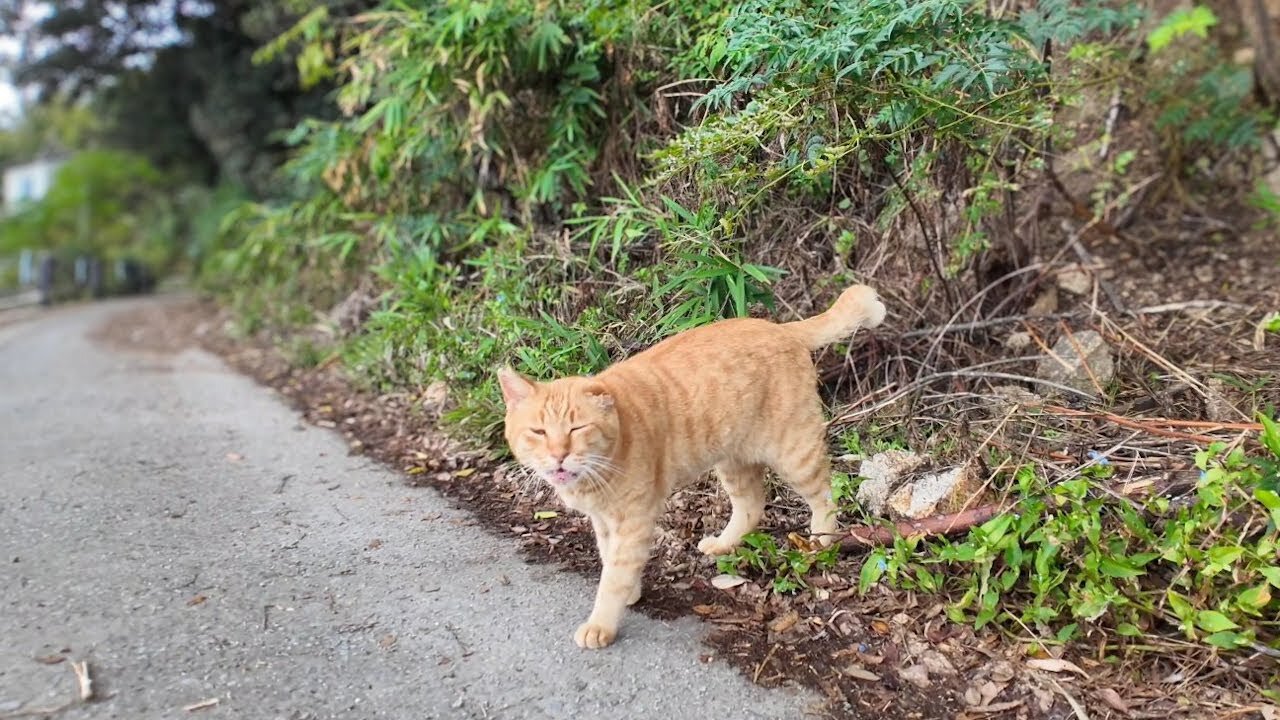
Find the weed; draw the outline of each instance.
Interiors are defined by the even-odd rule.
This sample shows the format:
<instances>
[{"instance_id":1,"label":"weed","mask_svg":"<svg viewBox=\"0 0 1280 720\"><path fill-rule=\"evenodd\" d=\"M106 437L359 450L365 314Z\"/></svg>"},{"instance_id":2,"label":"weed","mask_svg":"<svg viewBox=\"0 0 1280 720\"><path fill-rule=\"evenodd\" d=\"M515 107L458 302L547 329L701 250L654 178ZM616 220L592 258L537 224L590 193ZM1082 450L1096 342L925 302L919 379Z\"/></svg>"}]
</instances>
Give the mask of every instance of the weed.
<instances>
[{"instance_id":1,"label":"weed","mask_svg":"<svg viewBox=\"0 0 1280 720\"><path fill-rule=\"evenodd\" d=\"M768 581L775 592L785 594L808 587L804 578L813 570L827 570L834 566L839 550L838 544L819 551L804 550L791 547L780 547L771 535L760 532L752 532L743 537L742 544L733 553L717 559L717 568L721 573L737 575L747 570L759 573Z\"/></svg>"},{"instance_id":2,"label":"weed","mask_svg":"<svg viewBox=\"0 0 1280 720\"><path fill-rule=\"evenodd\" d=\"M856 428L850 428L840 434L839 441L841 445L846 452L859 458L863 458L876 453L894 450L908 450L907 440L899 435L886 433L873 422L867 428L867 434Z\"/></svg>"},{"instance_id":3,"label":"weed","mask_svg":"<svg viewBox=\"0 0 1280 720\"><path fill-rule=\"evenodd\" d=\"M1136 636L1158 624L1171 623L1189 638L1230 650L1259 642L1280 645L1273 619L1280 608L1280 568L1275 561L1280 544L1280 495L1276 494L1280 461L1280 430L1272 419L1260 414L1262 452L1252 455L1217 444L1196 455L1201 474L1193 495L1181 500L1157 494L1143 503L1102 490L1114 467L1103 463L1089 464L1079 477L1047 486L1029 465L1018 469L1012 479L1018 495L1017 508L973 529L962 542L898 540L893 549L874 550L863 564L859 585L864 591L882 578L905 588L945 589L955 594L947 613L953 620L981 627L994 622L1038 630L1043 642L1064 642L1077 636L1083 624L1109 624L1120 636Z\"/></svg>"},{"instance_id":4,"label":"weed","mask_svg":"<svg viewBox=\"0 0 1280 720\"><path fill-rule=\"evenodd\" d=\"M1273 333L1280 333L1280 312L1271 312L1259 322L1259 326L1264 332Z\"/></svg>"}]
</instances>

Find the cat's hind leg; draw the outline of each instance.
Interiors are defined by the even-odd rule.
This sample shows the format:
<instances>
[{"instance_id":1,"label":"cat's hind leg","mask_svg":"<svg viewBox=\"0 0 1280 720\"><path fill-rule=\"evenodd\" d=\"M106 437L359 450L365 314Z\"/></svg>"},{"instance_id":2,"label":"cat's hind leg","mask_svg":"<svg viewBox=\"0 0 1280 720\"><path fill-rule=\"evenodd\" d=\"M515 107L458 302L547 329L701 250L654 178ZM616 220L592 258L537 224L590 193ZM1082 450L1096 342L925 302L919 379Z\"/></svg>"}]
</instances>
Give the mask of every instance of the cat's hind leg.
<instances>
[{"instance_id":1,"label":"cat's hind leg","mask_svg":"<svg viewBox=\"0 0 1280 720\"><path fill-rule=\"evenodd\" d=\"M764 466L731 462L726 462L715 465L715 473L729 497L732 508L731 515L724 529L717 535L703 538L698 545L699 551L710 556L724 555L732 552L740 543L743 536L755 529L763 515L765 505Z\"/></svg>"},{"instance_id":2,"label":"cat's hind leg","mask_svg":"<svg viewBox=\"0 0 1280 720\"><path fill-rule=\"evenodd\" d=\"M828 451L823 440L822 426L818 425L815 429L813 441L785 445L778 448L770 464L784 482L791 487L804 499L811 511L810 533L818 537L824 547L834 541L838 528L835 505L831 496L831 473Z\"/></svg>"}]
</instances>

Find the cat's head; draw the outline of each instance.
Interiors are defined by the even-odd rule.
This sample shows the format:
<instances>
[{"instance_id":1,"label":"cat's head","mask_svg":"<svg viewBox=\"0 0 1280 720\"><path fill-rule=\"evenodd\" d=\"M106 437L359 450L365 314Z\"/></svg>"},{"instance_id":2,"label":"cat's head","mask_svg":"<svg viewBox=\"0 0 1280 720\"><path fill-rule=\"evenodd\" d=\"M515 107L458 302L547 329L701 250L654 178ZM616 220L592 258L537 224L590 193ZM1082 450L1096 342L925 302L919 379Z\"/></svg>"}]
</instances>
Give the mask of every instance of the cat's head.
<instances>
[{"instance_id":1,"label":"cat's head","mask_svg":"<svg viewBox=\"0 0 1280 720\"><path fill-rule=\"evenodd\" d=\"M508 368L504 368L497 373L506 406L504 434L512 453L520 464L533 471L557 489L566 489L584 480L593 483L601 483L613 467L611 459L619 434L619 423L612 396L596 379L581 377L571 377L544 383L536 382Z\"/></svg>"}]
</instances>

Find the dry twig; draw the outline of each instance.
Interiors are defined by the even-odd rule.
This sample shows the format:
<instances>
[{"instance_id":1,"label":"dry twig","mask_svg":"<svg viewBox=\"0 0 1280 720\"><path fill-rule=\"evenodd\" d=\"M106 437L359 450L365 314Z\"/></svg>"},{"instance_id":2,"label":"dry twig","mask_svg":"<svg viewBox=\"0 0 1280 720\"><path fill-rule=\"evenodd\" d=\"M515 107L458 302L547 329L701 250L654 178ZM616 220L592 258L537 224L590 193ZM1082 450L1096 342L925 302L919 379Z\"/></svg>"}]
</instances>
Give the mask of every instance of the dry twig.
<instances>
[{"instance_id":1,"label":"dry twig","mask_svg":"<svg viewBox=\"0 0 1280 720\"><path fill-rule=\"evenodd\" d=\"M841 539L841 547L846 550L859 549L871 546L890 544L899 536L905 537L935 535L947 535L965 531L995 517L1003 511L1003 507L999 505L989 505L957 513L935 516L918 520L910 520L898 522L892 527L860 527L848 529L847 536Z\"/></svg>"},{"instance_id":2,"label":"dry twig","mask_svg":"<svg viewBox=\"0 0 1280 720\"><path fill-rule=\"evenodd\" d=\"M77 681L78 697L81 702L89 701L93 697L94 692L90 675L87 661L73 661L70 666L76 677Z\"/></svg>"},{"instance_id":3,"label":"dry twig","mask_svg":"<svg viewBox=\"0 0 1280 720\"><path fill-rule=\"evenodd\" d=\"M1096 411L1092 412L1075 410L1056 406L1046 405L1042 410L1055 415L1073 417L1084 417L1105 420L1113 424L1163 437L1206 445L1221 440L1208 435L1183 433L1158 427L1152 421L1142 422L1105 412ZM1218 427L1224 429L1262 429L1246 423L1226 424L1219 423L1215 424L1206 423L1210 427Z\"/></svg>"},{"instance_id":4,"label":"dry twig","mask_svg":"<svg viewBox=\"0 0 1280 720\"><path fill-rule=\"evenodd\" d=\"M87 661L73 661L68 665L76 676L77 693L75 698L60 705L54 706L23 708L10 712L0 714L0 720L9 720L17 718L49 716L69 709L74 706L85 703L93 699L94 695L91 678Z\"/></svg>"},{"instance_id":5,"label":"dry twig","mask_svg":"<svg viewBox=\"0 0 1280 720\"><path fill-rule=\"evenodd\" d=\"M183 707L183 711L190 712L215 706L219 703L219 698L211 698L195 703L190 704Z\"/></svg>"}]
</instances>

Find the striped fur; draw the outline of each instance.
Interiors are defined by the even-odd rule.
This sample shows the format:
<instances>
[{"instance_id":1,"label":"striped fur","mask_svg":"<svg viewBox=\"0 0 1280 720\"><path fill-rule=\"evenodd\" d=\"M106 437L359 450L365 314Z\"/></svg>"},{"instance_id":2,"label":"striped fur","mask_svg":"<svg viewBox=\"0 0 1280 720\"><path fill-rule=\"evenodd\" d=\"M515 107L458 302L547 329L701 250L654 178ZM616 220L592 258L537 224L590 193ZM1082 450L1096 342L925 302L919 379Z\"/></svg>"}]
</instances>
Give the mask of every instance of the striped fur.
<instances>
[{"instance_id":1,"label":"striped fur","mask_svg":"<svg viewBox=\"0 0 1280 720\"><path fill-rule=\"evenodd\" d=\"M669 494L713 468L731 500L732 514L723 532L699 542L699 551L712 556L731 552L761 519L765 506L764 471L771 467L811 508L811 533L822 534L836 531L822 409L810 352L882 322L886 310L873 289L861 285L848 288L828 311L803 321L782 324L756 319L730 319L681 333L592 377L570 377L540 384L507 368L498 373L507 407L505 436L517 461L552 485L565 504L590 516L603 564L593 612L573 636L581 648L602 648L613 642L625 607L637 601L657 521Z\"/></svg>"}]
</instances>

